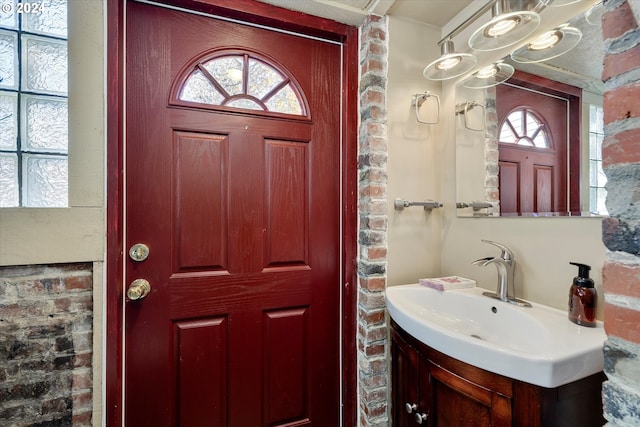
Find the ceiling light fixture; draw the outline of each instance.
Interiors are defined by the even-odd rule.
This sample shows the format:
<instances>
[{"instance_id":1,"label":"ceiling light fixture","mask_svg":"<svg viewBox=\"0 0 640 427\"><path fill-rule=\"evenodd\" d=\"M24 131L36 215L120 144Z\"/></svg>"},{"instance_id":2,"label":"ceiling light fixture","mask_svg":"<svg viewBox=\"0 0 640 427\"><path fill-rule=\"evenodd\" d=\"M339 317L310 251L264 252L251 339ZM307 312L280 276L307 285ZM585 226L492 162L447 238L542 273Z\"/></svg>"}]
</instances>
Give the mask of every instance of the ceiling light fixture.
<instances>
[{"instance_id":1,"label":"ceiling light fixture","mask_svg":"<svg viewBox=\"0 0 640 427\"><path fill-rule=\"evenodd\" d=\"M499 61L481 69L473 74L462 83L464 87L472 89L480 89L495 86L509 79L513 75L515 71L514 67L509 64Z\"/></svg>"},{"instance_id":2,"label":"ceiling light fixture","mask_svg":"<svg viewBox=\"0 0 640 427\"><path fill-rule=\"evenodd\" d=\"M511 54L511 58L516 62L521 63L536 63L552 59L564 54L575 47L580 41L582 37L582 32L578 29L565 24L555 29L547 32L536 38L526 45L518 49Z\"/></svg>"},{"instance_id":3,"label":"ceiling light fixture","mask_svg":"<svg viewBox=\"0 0 640 427\"><path fill-rule=\"evenodd\" d=\"M450 40L445 40L441 45L441 56L426 67L423 72L424 77L431 80L445 80L459 76L471 70L476 65L477 61L476 57L472 54L455 52L454 43Z\"/></svg>"},{"instance_id":4,"label":"ceiling light fixture","mask_svg":"<svg viewBox=\"0 0 640 427\"><path fill-rule=\"evenodd\" d=\"M604 13L603 1L599 1L593 5L585 14L585 19L589 24L597 26L601 25L602 17Z\"/></svg>"},{"instance_id":5,"label":"ceiling light fixture","mask_svg":"<svg viewBox=\"0 0 640 427\"><path fill-rule=\"evenodd\" d=\"M539 5L536 1L528 0L496 0L492 7L492 12L493 18L488 22L476 30L469 39L469 45L472 49L480 51L490 51L513 45L532 34L537 28L540 23L540 15L533 10Z\"/></svg>"},{"instance_id":6,"label":"ceiling light fixture","mask_svg":"<svg viewBox=\"0 0 640 427\"><path fill-rule=\"evenodd\" d=\"M559 6L564 6L573 4L578 2L582 0L544 0L541 2L545 4L545 5L554 7Z\"/></svg>"}]
</instances>

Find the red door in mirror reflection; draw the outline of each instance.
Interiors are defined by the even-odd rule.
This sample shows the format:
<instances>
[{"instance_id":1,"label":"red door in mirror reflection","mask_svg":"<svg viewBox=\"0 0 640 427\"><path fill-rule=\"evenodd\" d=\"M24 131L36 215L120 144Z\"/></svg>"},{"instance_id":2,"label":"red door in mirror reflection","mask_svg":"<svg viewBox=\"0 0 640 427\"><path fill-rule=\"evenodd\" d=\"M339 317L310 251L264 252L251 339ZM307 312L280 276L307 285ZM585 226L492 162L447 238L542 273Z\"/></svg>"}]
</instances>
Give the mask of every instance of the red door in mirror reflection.
<instances>
[{"instance_id":1,"label":"red door in mirror reflection","mask_svg":"<svg viewBox=\"0 0 640 427\"><path fill-rule=\"evenodd\" d=\"M555 96L504 83L496 88L496 96L499 130L499 182L501 215L534 213L539 214L567 211L567 155L568 101Z\"/></svg>"}]
</instances>

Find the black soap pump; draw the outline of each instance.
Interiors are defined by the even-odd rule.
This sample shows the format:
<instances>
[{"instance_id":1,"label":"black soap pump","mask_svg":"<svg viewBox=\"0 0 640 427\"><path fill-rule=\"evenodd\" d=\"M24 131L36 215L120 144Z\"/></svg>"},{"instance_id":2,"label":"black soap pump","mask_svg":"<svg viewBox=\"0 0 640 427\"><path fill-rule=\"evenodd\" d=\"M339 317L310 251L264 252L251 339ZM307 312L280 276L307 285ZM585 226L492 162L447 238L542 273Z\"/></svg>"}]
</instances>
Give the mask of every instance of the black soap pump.
<instances>
[{"instance_id":1,"label":"black soap pump","mask_svg":"<svg viewBox=\"0 0 640 427\"><path fill-rule=\"evenodd\" d=\"M593 280L589 276L590 266L585 264L571 262L569 263L576 266L580 269L578 276L574 277L572 285L569 294L569 311L568 316L571 321L579 325L592 327L596 326L596 311L597 295Z\"/></svg>"}]
</instances>

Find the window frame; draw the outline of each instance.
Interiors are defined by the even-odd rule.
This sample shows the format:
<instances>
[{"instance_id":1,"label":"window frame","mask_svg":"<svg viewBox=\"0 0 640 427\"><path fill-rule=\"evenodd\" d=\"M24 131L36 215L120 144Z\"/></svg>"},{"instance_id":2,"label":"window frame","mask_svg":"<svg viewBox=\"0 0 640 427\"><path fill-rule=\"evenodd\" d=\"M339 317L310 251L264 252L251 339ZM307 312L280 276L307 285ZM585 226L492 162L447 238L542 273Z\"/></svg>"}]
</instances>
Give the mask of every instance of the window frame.
<instances>
[{"instance_id":1,"label":"window frame","mask_svg":"<svg viewBox=\"0 0 640 427\"><path fill-rule=\"evenodd\" d=\"M68 173L69 179L69 199L67 208L41 208L13 207L0 209L0 265L25 265L92 261L99 262L104 260L105 225L104 163L105 159L105 34L104 11L107 2L97 1L77 2L70 2L68 10L69 117Z\"/></svg>"}]
</instances>

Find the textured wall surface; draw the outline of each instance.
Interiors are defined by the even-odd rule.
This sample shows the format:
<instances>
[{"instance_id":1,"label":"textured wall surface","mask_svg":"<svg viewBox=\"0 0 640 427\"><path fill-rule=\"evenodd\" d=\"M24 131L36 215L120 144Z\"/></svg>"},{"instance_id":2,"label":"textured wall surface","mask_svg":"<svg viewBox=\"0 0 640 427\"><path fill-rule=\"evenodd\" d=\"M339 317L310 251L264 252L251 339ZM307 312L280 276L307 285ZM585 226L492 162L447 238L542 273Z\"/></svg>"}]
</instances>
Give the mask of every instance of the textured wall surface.
<instances>
[{"instance_id":1,"label":"textured wall surface","mask_svg":"<svg viewBox=\"0 0 640 427\"><path fill-rule=\"evenodd\" d=\"M640 426L640 30L632 8L640 10L640 6L624 0L605 0L606 11L603 17L603 36L605 44L605 54L603 76L606 89L604 102L605 124L605 140L603 146L603 163L608 180L607 187L607 207L611 216L603 221L603 241L608 250L606 263L603 268L603 282L605 293L605 326L608 338L605 348L605 371L609 380L603 385L603 397L605 414L610 426Z\"/></svg>"},{"instance_id":2,"label":"textured wall surface","mask_svg":"<svg viewBox=\"0 0 640 427\"><path fill-rule=\"evenodd\" d=\"M360 64L361 68L360 95L359 162L358 168L359 176L358 273L358 329L357 333L358 367L359 425L365 427L373 426L382 427L388 425L388 406L387 327L385 317L384 290L386 286L387 226L387 131L386 100L388 43L387 39L388 25L387 18L370 15L360 30L361 34Z\"/></svg>"},{"instance_id":3,"label":"textured wall surface","mask_svg":"<svg viewBox=\"0 0 640 427\"><path fill-rule=\"evenodd\" d=\"M92 263L79 263L62 265L5 267L0 268L0 424L4 427L43 426L90 426L92 418L92 327L93 308L92 287Z\"/></svg>"}]
</instances>

